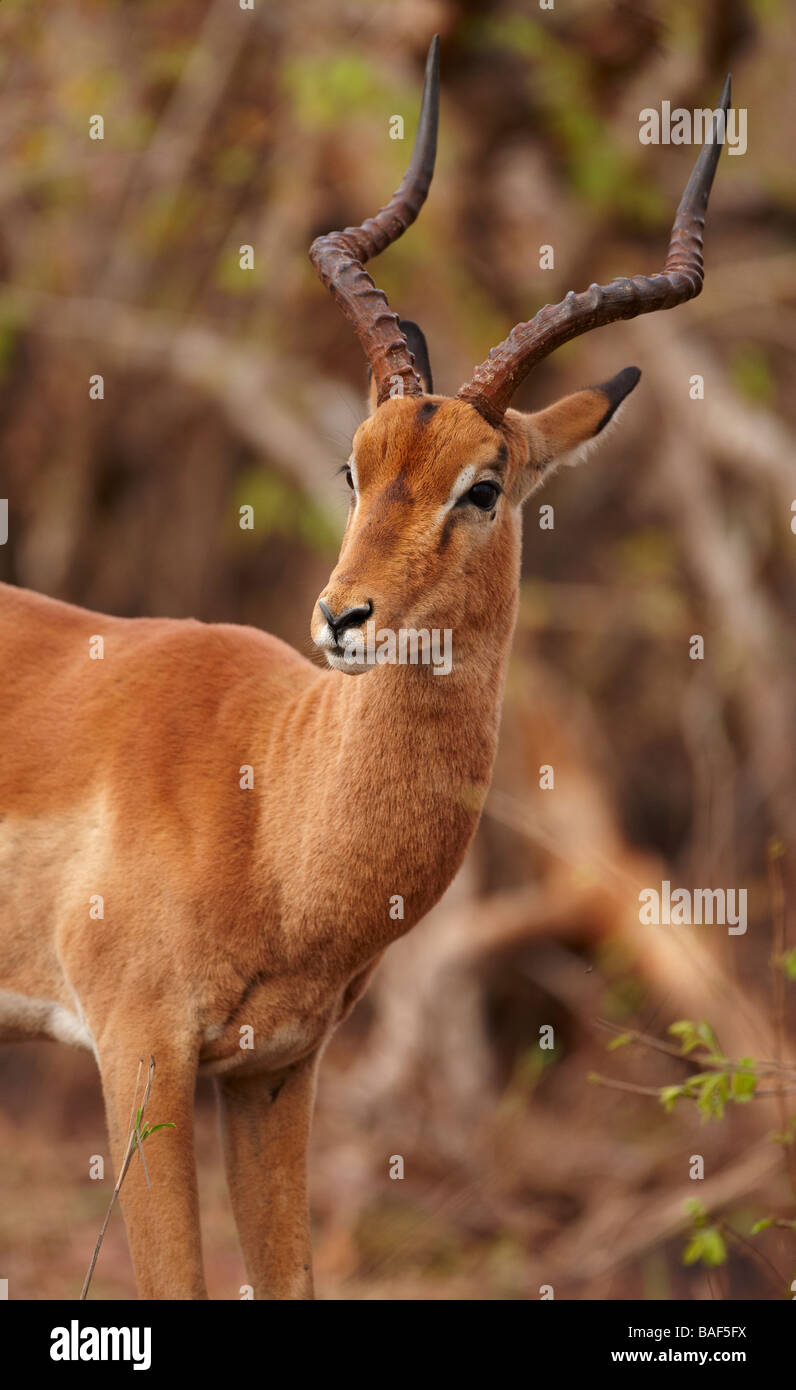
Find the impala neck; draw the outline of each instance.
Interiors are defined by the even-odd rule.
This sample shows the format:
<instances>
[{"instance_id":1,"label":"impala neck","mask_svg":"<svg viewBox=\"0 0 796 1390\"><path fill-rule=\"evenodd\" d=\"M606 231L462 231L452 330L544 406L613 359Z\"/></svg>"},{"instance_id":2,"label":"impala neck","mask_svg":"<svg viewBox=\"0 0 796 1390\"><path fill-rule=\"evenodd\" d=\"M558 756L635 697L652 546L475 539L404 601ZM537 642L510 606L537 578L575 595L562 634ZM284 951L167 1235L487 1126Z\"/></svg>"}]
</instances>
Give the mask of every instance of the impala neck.
<instances>
[{"instance_id":1,"label":"impala neck","mask_svg":"<svg viewBox=\"0 0 796 1390\"><path fill-rule=\"evenodd\" d=\"M339 885L340 900L354 904L347 925L355 949L366 960L410 928L440 897L457 871L478 822L494 764L507 656L516 613L516 593L502 616L481 639L469 642L465 653L454 652L451 673L436 676L431 665L386 665L354 678L334 672L321 678L318 712L326 728L325 769L331 834L325 836L322 872ZM397 894L403 899L403 917L391 915L388 908Z\"/></svg>"}]
</instances>

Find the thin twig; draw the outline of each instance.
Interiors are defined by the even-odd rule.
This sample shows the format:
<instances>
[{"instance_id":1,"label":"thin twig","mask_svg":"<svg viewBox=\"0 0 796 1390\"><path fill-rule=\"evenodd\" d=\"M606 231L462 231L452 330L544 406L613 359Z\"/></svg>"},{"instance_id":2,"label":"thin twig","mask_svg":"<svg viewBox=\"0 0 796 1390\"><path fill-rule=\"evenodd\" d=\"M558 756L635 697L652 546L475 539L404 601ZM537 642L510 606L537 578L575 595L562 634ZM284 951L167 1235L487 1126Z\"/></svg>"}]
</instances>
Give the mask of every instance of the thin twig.
<instances>
[{"instance_id":1,"label":"thin twig","mask_svg":"<svg viewBox=\"0 0 796 1390\"><path fill-rule=\"evenodd\" d=\"M80 1301L85 1301L96 1264L103 1239L115 1204L118 1198L120 1190L136 1148L141 1152L141 1147L139 1131L135 1126L136 1103L143 1059L139 1057L139 1063L131 1111L131 1117L128 1129L128 1138L123 1161L103 1223L97 1239L89 1267L81 1292ZM140 1120L142 1120L150 1096L155 1066L154 1058L150 1053L148 1078L140 1111Z\"/></svg>"},{"instance_id":2,"label":"thin twig","mask_svg":"<svg viewBox=\"0 0 796 1390\"><path fill-rule=\"evenodd\" d=\"M597 1073L590 1073L589 1080L593 1083L615 1089L643 1095L651 1096L657 1099L660 1095L661 1087L649 1087L604 1077Z\"/></svg>"},{"instance_id":3,"label":"thin twig","mask_svg":"<svg viewBox=\"0 0 796 1390\"><path fill-rule=\"evenodd\" d=\"M617 1079L605 1077L597 1073L590 1073L589 1078L593 1083L616 1089L659 1098L667 1086L648 1087L621 1081ZM757 1089L750 1095L750 1099L771 1098L783 1094L788 1094L796 1092L796 1085L769 1089Z\"/></svg>"},{"instance_id":4,"label":"thin twig","mask_svg":"<svg viewBox=\"0 0 796 1390\"><path fill-rule=\"evenodd\" d=\"M700 1069L729 1070L743 1074L759 1075L761 1071L783 1071L796 1076L796 1064L779 1061L759 1059L752 1066L731 1058L713 1059L699 1055L684 1053L677 1047L634 1029L624 1028L609 1021L597 1018L595 1021L598 1026L620 1035L626 1034L634 1041L679 1060L698 1066Z\"/></svg>"},{"instance_id":5,"label":"thin twig","mask_svg":"<svg viewBox=\"0 0 796 1390\"><path fill-rule=\"evenodd\" d=\"M762 1262L773 1275L780 1295L783 1295L786 1286L786 1282L774 1265L763 1252L736 1231L725 1221L721 1219L715 1224L732 1239L736 1241L749 1251L752 1256Z\"/></svg>"}]
</instances>

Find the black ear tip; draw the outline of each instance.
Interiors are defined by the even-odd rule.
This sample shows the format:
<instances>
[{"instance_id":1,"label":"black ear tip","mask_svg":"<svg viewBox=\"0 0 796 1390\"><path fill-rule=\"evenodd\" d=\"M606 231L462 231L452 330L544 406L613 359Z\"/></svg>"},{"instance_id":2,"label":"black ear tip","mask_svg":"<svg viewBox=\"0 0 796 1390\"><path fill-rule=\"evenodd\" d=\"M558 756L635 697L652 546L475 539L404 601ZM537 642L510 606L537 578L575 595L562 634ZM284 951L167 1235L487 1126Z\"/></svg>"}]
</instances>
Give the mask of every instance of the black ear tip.
<instances>
[{"instance_id":1,"label":"black ear tip","mask_svg":"<svg viewBox=\"0 0 796 1390\"><path fill-rule=\"evenodd\" d=\"M631 366L621 370L613 380L614 384L622 391L622 398L634 389L641 377L641 370L635 366Z\"/></svg>"},{"instance_id":2,"label":"black ear tip","mask_svg":"<svg viewBox=\"0 0 796 1390\"><path fill-rule=\"evenodd\" d=\"M625 397L635 388L641 376L641 370L634 365L623 369L610 379L595 388L603 393L608 399L614 409L618 406Z\"/></svg>"},{"instance_id":3,"label":"black ear tip","mask_svg":"<svg viewBox=\"0 0 796 1390\"><path fill-rule=\"evenodd\" d=\"M409 349L413 356L415 368L419 375L424 391L428 394L433 393L433 382L428 350L424 334L418 325L414 321L400 320L398 326L406 339Z\"/></svg>"},{"instance_id":4,"label":"black ear tip","mask_svg":"<svg viewBox=\"0 0 796 1390\"><path fill-rule=\"evenodd\" d=\"M598 432L605 427L619 406L635 387L640 379L641 373L639 368L632 366L622 370L609 380L595 388L607 398L608 408L598 427Z\"/></svg>"}]
</instances>

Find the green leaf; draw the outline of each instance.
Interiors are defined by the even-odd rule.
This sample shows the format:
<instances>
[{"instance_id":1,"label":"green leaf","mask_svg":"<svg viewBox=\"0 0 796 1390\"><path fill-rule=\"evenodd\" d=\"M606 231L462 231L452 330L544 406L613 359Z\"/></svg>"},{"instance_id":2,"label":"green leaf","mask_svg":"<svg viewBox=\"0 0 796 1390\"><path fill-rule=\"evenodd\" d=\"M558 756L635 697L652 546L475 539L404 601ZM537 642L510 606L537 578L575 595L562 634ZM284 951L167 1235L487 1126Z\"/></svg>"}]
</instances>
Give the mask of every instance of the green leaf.
<instances>
[{"instance_id":1,"label":"green leaf","mask_svg":"<svg viewBox=\"0 0 796 1390\"><path fill-rule=\"evenodd\" d=\"M694 1233L683 1254L682 1261L685 1265L692 1265L700 1262L709 1267L717 1267L726 1261L727 1253L726 1244L720 1231L714 1226L709 1226L700 1229Z\"/></svg>"},{"instance_id":2,"label":"green leaf","mask_svg":"<svg viewBox=\"0 0 796 1390\"><path fill-rule=\"evenodd\" d=\"M757 1078L753 1070L745 1071L736 1070L733 1074L731 1080L731 1087L733 1099L739 1103L748 1102L753 1098L757 1084ZM753 1059L747 1058L741 1058L741 1064L746 1067L753 1068L754 1064Z\"/></svg>"},{"instance_id":3,"label":"green leaf","mask_svg":"<svg viewBox=\"0 0 796 1390\"><path fill-rule=\"evenodd\" d=\"M719 1050L719 1045L713 1029L707 1021L702 1020L697 1023L690 1020L681 1020L669 1025L668 1032L679 1039L683 1055L687 1055L698 1047L705 1047L715 1060L724 1060Z\"/></svg>"},{"instance_id":4,"label":"green leaf","mask_svg":"<svg viewBox=\"0 0 796 1390\"><path fill-rule=\"evenodd\" d=\"M633 1041L634 1037L632 1033L626 1032L615 1037L607 1044L607 1051L613 1051Z\"/></svg>"},{"instance_id":5,"label":"green leaf","mask_svg":"<svg viewBox=\"0 0 796 1390\"><path fill-rule=\"evenodd\" d=\"M704 1120L722 1117L724 1113L725 1103L729 1095L729 1086L727 1074L723 1072L715 1072L691 1078L688 1084L697 1091L696 1101L697 1107Z\"/></svg>"},{"instance_id":6,"label":"green leaf","mask_svg":"<svg viewBox=\"0 0 796 1390\"><path fill-rule=\"evenodd\" d=\"M691 1020L679 1020L670 1024L667 1031L676 1036L686 1035L695 1032L695 1026Z\"/></svg>"},{"instance_id":7,"label":"green leaf","mask_svg":"<svg viewBox=\"0 0 796 1390\"><path fill-rule=\"evenodd\" d=\"M697 1233L691 1240L684 1251L681 1262L685 1265L691 1265L697 1263L701 1256L701 1233Z\"/></svg>"},{"instance_id":8,"label":"green leaf","mask_svg":"<svg viewBox=\"0 0 796 1390\"><path fill-rule=\"evenodd\" d=\"M773 1216L756 1221L751 1229L750 1234L754 1235L772 1226L774 1221Z\"/></svg>"},{"instance_id":9,"label":"green leaf","mask_svg":"<svg viewBox=\"0 0 796 1390\"><path fill-rule=\"evenodd\" d=\"M685 1094L685 1087L681 1085L670 1085L660 1089L659 1099L665 1110L669 1113L673 1111L676 1101Z\"/></svg>"},{"instance_id":10,"label":"green leaf","mask_svg":"<svg viewBox=\"0 0 796 1390\"><path fill-rule=\"evenodd\" d=\"M727 1255L726 1243L720 1231L715 1227L708 1227L702 1232L703 1242L703 1250L702 1259L705 1264L714 1267L721 1265L726 1261Z\"/></svg>"},{"instance_id":11,"label":"green leaf","mask_svg":"<svg viewBox=\"0 0 796 1390\"><path fill-rule=\"evenodd\" d=\"M712 1027L704 1020L697 1025L697 1032L700 1040L714 1053L718 1053L718 1042Z\"/></svg>"},{"instance_id":12,"label":"green leaf","mask_svg":"<svg viewBox=\"0 0 796 1390\"><path fill-rule=\"evenodd\" d=\"M696 1026L692 1021L683 1020L672 1023L668 1028L668 1032L680 1040L682 1053L686 1055L699 1045L699 1038L697 1034Z\"/></svg>"}]
</instances>

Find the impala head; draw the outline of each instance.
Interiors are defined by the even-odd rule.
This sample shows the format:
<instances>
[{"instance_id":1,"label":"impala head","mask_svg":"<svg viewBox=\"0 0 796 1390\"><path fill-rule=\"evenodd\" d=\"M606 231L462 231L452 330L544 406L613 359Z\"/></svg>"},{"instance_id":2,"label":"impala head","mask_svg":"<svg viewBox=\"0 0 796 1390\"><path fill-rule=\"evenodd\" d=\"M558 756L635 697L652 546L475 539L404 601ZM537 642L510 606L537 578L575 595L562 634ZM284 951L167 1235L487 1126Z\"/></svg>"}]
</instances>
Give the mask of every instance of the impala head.
<instances>
[{"instance_id":1,"label":"impala head","mask_svg":"<svg viewBox=\"0 0 796 1390\"><path fill-rule=\"evenodd\" d=\"M436 150L438 94L438 42L435 37L429 51L420 120L411 162L401 185L389 204L364 224L318 238L309 250L314 266L360 337L371 371L371 415L357 430L345 474L353 495L339 560L316 605L311 634L331 665L353 674L368 669L368 660L350 661L368 623L378 630L451 628L455 640L478 645L501 639L514 612L519 570L520 510L523 501L559 463L578 463L640 379L639 369L628 367L603 384L571 395L532 415L509 408L512 395L536 362L573 337L614 320L671 307L697 295L703 286L702 235L706 207L720 150L717 119L697 161L675 217L668 252L661 274L617 279L544 308L531 321L519 324L474 372L454 398L434 394L425 341L416 325L398 320L362 265L397 238L415 219L430 187ZM730 99L729 77L722 92L721 109L726 113Z\"/></svg>"}]
</instances>

